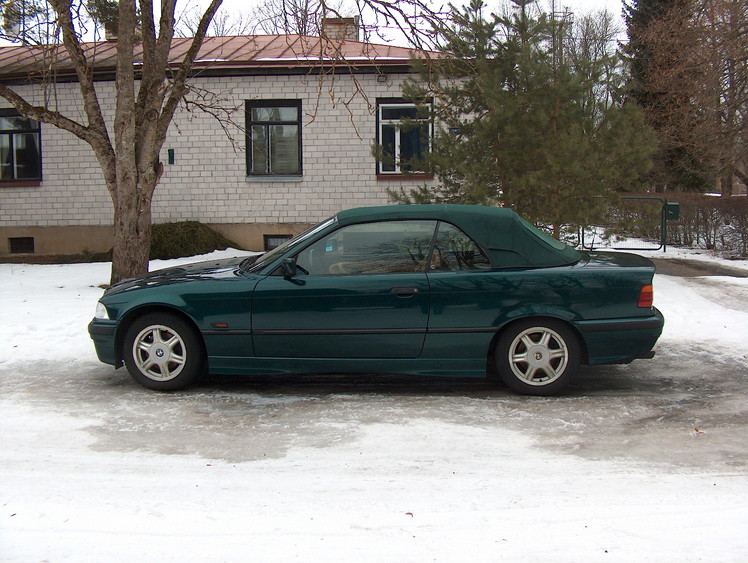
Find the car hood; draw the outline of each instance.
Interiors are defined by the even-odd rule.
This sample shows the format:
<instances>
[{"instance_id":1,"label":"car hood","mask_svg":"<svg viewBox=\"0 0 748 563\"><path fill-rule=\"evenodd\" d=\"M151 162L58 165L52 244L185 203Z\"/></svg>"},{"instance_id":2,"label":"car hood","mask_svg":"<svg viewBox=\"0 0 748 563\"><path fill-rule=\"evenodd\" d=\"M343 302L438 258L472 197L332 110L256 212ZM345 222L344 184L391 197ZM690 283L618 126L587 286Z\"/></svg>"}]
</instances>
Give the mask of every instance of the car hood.
<instances>
[{"instance_id":1,"label":"car hood","mask_svg":"<svg viewBox=\"0 0 748 563\"><path fill-rule=\"evenodd\" d=\"M106 289L105 296L109 296L135 290L161 286L208 280L218 280L236 278L240 271L239 266L244 258L233 258L192 263L154 271L144 276L124 280Z\"/></svg>"}]
</instances>

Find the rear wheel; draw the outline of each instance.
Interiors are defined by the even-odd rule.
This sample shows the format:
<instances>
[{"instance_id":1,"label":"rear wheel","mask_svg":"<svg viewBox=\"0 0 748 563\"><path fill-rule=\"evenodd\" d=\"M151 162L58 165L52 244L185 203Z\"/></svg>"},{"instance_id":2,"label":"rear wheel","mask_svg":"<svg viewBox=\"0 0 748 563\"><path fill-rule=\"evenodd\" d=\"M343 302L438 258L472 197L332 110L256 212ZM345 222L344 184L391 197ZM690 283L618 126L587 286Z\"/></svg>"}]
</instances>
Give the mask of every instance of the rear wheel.
<instances>
[{"instance_id":1,"label":"rear wheel","mask_svg":"<svg viewBox=\"0 0 748 563\"><path fill-rule=\"evenodd\" d=\"M525 319L509 326L501 335L497 343L495 354L496 367L500 378L505 385L516 392L529 395L552 395L560 392L569 382L580 363L580 345L577 337L571 328L562 322L551 319Z\"/></svg>"},{"instance_id":2,"label":"rear wheel","mask_svg":"<svg viewBox=\"0 0 748 563\"><path fill-rule=\"evenodd\" d=\"M169 313L149 313L135 320L126 333L123 345L123 356L127 369L135 381L150 389L165 391L181 389L193 383L202 370L205 357L202 345L193 327L177 316Z\"/></svg>"}]
</instances>

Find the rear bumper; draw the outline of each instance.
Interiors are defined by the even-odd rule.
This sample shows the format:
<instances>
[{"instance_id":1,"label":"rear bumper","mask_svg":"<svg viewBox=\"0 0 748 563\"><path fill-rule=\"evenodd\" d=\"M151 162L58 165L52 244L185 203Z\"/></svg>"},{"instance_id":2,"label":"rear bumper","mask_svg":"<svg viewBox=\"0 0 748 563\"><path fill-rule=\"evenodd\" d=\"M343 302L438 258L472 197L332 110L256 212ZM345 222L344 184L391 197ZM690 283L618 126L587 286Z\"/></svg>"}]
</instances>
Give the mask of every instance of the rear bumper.
<instances>
[{"instance_id":1,"label":"rear bumper","mask_svg":"<svg viewBox=\"0 0 748 563\"><path fill-rule=\"evenodd\" d=\"M583 338L587 351L587 364L592 365L611 363L625 363L637 359L653 357L652 349L661 335L664 325L664 318L659 310L653 307L653 315L649 317L598 320L594 321L583 321L575 323Z\"/></svg>"}]
</instances>

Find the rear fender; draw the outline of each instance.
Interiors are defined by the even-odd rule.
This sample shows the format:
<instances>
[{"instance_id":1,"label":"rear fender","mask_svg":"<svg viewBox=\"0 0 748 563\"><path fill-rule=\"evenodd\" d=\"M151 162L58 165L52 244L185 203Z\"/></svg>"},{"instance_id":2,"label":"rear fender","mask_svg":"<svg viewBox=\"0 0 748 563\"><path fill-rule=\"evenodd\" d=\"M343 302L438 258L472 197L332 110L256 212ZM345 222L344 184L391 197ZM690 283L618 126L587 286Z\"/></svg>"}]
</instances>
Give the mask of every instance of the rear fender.
<instances>
[{"instance_id":1,"label":"rear fender","mask_svg":"<svg viewBox=\"0 0 748 563\"><path fill-rule=\"evenodd\" d=\"M506 312L499 317L496 322L498 329L492 340L489 352L489 357L493 355L493 351L498 340L503 332L512 324L520 320L531 318L537 319L539 323L544 319L560 321L565 323L570 327L577 337L582 355L581 363L587 363L588 359L587 346L583 335L575 324L576 317L565 309L551 306L539 305L529 305Z\"/></svg>"},{"instance_id":2,"label":"rear fender","mask_svg":"<svg viewBox=\"0 0 748 563\"><path fill-rule=\"evenodd\" d=\"M505 311L495 320L495 325L501 329L510 323L518 320L530 317L543 317L557 319L564 321L570 324L577 319L571 312L564 308L538 304L530 304L509 311Z\"/></svg>"}]
</instances>

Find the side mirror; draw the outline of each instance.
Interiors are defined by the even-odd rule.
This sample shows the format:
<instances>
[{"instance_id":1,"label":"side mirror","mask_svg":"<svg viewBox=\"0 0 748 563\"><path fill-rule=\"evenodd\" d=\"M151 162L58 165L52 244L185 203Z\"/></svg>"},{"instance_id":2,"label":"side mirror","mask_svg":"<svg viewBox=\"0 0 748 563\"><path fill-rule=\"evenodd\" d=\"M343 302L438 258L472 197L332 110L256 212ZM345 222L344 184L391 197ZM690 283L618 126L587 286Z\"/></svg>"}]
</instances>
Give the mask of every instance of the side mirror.
<instances>
[{"instance_id":1,"label":"side mirror","mask_svg":"<svg viewBox=\"0 0 748 563\"><path fill-rule=\"evenodd\" d=\"M281 273L283 277L290 278L296 276L296 259L291 257L282 259L280 267Z\"/></svg>"}]
</instances>

